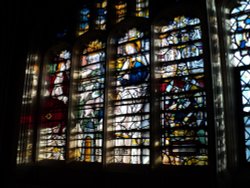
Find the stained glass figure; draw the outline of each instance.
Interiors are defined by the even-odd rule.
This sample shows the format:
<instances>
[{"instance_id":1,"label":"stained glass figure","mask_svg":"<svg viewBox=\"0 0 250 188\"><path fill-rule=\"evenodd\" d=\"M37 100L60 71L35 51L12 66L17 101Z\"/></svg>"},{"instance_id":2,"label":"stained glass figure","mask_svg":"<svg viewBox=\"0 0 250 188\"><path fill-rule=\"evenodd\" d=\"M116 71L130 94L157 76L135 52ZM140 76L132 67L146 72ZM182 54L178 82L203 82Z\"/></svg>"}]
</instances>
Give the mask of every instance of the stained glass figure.
<instances>
[{"instance_id":1,"label":"stained glass figure","mask_svg":"<svg viewBox=\"0 0 250 188\"><path fill-rule=\"evenodd\" d=\"M17 164L29 163L32 162L32 151L34 146L33 145L34 140L33 140L35 121L33 113L35 112L34 106L36 102L35 102L37 95L38 84L39 74L39 67L37 62L38 58L38 56L34 54L32 54L28 56L26 69L25 74L25 82L22 99L22 105L20 122L19 135L18 145L17 152Z\"/></svg>"},{"instance_id":2,"label":"stained glass figure","mask_svg":"<svg viewBox=\"0 0 250 188\"><path fill-rule=\"evenodd\" d=\"M48 159L63 160L65 159L66 133L67 123L68 117L69 87L70 81L71 59L71 52L66 49L57 52L53 54L49 62L46 66L45 76L44 83L43 99L42 104L40 133L39 144L39 153L38 160Z\"/></svg>"},{"instance_id":3,"label":"stained glass figure","mask_svg":"<svg viewBox=\"0 0 250 188\"><path fill-rule=\"evenodd\" d=\"M250 53L249 49L250 45L250 37L249 33L250 29L250 16L249 12L250 8L250 1L248 0L238 2L240 5L236 7L231 10L230 27L231 34L230 59L231 65L235 67L242 67L242 71L240 72L240 76L242 103L242 109L241 109L243 116L243 123L245 134L244 133L245 139L245 157L247 162L250 162L250 131L249 116L250 118L249 104L250 96L249 92L250 88L249 86L250 80L249 68L246 67L250 65Z\"/></svg>"},{"instance_id":4,"label":"stained glass figure","mask_svg":"<svg viewBox=\"0 0 250 188\"><path fill-rule=\"evenodd\" d=\"M110 134L112 135L111 143L112 147L111 157L109 161L111 163L144 164L149 164L150 156L150 149L149 151L150 143L150 107L149 96L150 98L149 90L150 86L149 85L150 72L149 68L150 62L150 54L149 56L150 45L148 33L141 31L136 28L131 28L124 35L119 37L117 41L117 48L114 68L114 72L112 77L114 81L111 87L111 92L109 97L111 101L111 130Z\"/></svg>"},{"instance_id":5,"label":"stained glass figure","mask_svg":"<svg viewBox=\"0 0 250 188\"><path fill-rule=\"evenodd\" d=\"M106 54L105 52L106 44L100 40L96 39L89 42L83 48L80 56L77 82L76 100L75 119L75 124L71 132L72 137L71 142L71 152L70 157L75 159L75 160L87 162L102 162L103 142L103 134L104 112L104 88L105 66L105 59Z\"/></svg>"},{"instance_id":6,"label":"stained glass figure","mask_svg":"<svg viewBox=\"0 0 250 188\"><path fill-rule=\"evenodd\" d=\"M162 163L166 165L208 165L208 137L206 100L204 68L202 37L200 22L199 18L180 16L175 17L173 21L169 21L166 25L155 26L154 31L156 35L154 42L156 49L154 58L157 64L155 72L158 79L159 77L159 89L161 97L160 104L160 122L162 133L161 141L162 153Z\"/></svg>"}]
</instances>

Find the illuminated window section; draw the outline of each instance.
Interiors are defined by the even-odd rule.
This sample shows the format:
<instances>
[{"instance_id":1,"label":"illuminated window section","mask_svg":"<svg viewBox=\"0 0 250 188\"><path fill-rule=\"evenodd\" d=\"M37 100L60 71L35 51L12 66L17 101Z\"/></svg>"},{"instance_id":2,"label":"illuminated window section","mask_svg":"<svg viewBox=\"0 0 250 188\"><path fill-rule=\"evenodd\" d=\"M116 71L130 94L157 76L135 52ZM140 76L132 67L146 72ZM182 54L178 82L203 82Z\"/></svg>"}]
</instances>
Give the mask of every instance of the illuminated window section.
<instances>
[{"instance_id":1,"label":"illuminated window section","mask_svg":"<svg viewBox=\"0 0 250 188\"><path fill-rule=\"evenodd\" d=\"M68 106L69 84L70 80L71 58L71 53L67 50L64 50L53 53L49 60L48 64L45 65L46 67L44 78L43 98L42 103L41 110L41 117L39 144L39 153L38 160L48 159L63 160L65 159L66 133L67 122L68 112Z\"/></svg>"},{"instance_id":2,"label":"illuminated window section","mask_svg":"<svg viewBox=\"0 0 250 188\"><path fill-rule=\"evenodd\" d=\"M22 101L22 105L20 123L20 128L18 144L17 155L17 164L29 163L32 162L33 139L33 134L35 121L33 116L34 110L34 104L37 96L37 92L39 73L39 67L37 63L38 58L36 55L32 54L28 57L27 61L27 65L25 73L25 83L23 91Z\"/></svg>"},{"instance_id":3,"label":"illuminated window section","mask_svg":"<svg viewBox=\"0 0 250 188\"><path fill-rule=\"evenodd\" d=\"M143 17L148 18L149 16L149 0L136 0L136 11L135 15L138 17Z\"/></svg>"},{"instance_id":4,"label":"illuminated window section","mask_svg":"<svg viewBox=\"0 0 250 188\"><path fill-rule=\"evenodd\" d=\"M98 39L91 41L84 47L80 56L80 61L78 66L76 99L75 116L75 123L73 128L71 131L71 148L70 157L78 161L91 162L102 162L103 134L104 110L104 88L105 66L105 54L106 44Z\"/></svg>"},{"instance_id":5,"label":"illuminated window section","mask_svg":"<svg viewBox=\"0 0 250 188\"><path fill-rule=\"evenodd\" d=\"M231 48L230 59L231 65L235 67L241 67L240 76L242 105L243 123L244 128L245 154L246 161L250 163L250 107L249 109L250 103L250 86L249 88L250 80L250 71L249 67L250 63L250 50L249 52L250 44L250 34L249 36L250 28L250 12L249 14L250 6L250 0L239 2L240 6L234 8L231 12L230 26L231 34L231 43L230 50Z\"/></svg>"},{"instance_id":6,"label":"illuminated window section","mask_svg":"<svg viewBox=\"0 0 250 188\"><path fill-rule=\"evenodd\" d=\"M243 120L245 131L245 150L246 158L247 162L250 162L250 69L248 69L240 71L241 81L242 102L242 106Z\"/></svg>"},{"instance_id":7,"label":"illuminated window section","mask_svg":"<svg viewBox=\"0 0 250 188\"><path fill-rule=\"evenodd\" d=\"M116 59L112 78L114 81L112 82L111 91L109 95L111 107L110 113L111 121L111 129L110 133L112 138L111 141L111 157L108 162L113 163L142 164L149 164L150 156L150 152L149 148L150 142L150 99L149 91L150 87L149 84L150 72L149 68L150 64L150 54L149 56L150 45L148 33L140 31L136 28L132 28L125 33L122 37L118 38L117 43Z\"/></svg>"},{"instance_id":8,"label":"illuminated window section","mask_svg":"<svg viewBox=\"0 0 250 188\"><path fill-rule=\"evenodd\" d=\"M90 9L86 6L84 6L80 11L80 22L78 28L77 35L79 36L85 33L89 30L90 24L89 26L90 22Z\"/></svg>"},{"instance_id":9,"label":"illuminated window section","mask_svg":"<svg viewBox=\"0 0 250 188\"><path fill-rule=\"evenodd\" d=\"M250 27L250 16L249 12L250 2L248 1L243 1L239 7L235 8L231 11L231 17L230 21L231 29L230 29L232 34L231 37L231 47L232 51L231 56L231 60L232 66L236 67L241 66L250 65L250 57L249 53L250 41L249 35Z\"/></svg>"},{"instance_id":10,"label":"illuminated window section","mask_svg":"<svg viewBox=\"0 0 250 188\"><path fill-rule=\"evenodd\" d=\"M98 30L106 30L107 14L107 0L99 0L96 5L97 16L95 20L95 28Z\"/></svg>"},{"instance_id":11,"label":"illuminated window section","mask_svg":"<svg viewBox=\"0 0 250 188\"><path fill-rule=\"evenodd\" d=\"M208 141L207 118L206 99L204 73L203 48L201 40L202 36L200 24L200 20L197 18L192 18L181 16L173 18L174 20L165 25L159 26L155 26L154 32L155 30L156 37L154 41L156 49L154 58L157 63L156 72L157 78L159 78L161 99L160 101L161 119L160 123L162 132L161 140L162 150L162 163L166 165L208 165Z\"/></svg>"},{"instance_id":12,"label":"illuminated window section","mask_svg":"<svg viewBox=\"0 0 250 188\"><path fill-rule=\"evenodd\" d=\"M117 4L115 4L116 18L116 23L118 23L123 20L124 20L126 15L127 15L127 3L125 1L119 0Z\"/></svg>"}]
</instances>

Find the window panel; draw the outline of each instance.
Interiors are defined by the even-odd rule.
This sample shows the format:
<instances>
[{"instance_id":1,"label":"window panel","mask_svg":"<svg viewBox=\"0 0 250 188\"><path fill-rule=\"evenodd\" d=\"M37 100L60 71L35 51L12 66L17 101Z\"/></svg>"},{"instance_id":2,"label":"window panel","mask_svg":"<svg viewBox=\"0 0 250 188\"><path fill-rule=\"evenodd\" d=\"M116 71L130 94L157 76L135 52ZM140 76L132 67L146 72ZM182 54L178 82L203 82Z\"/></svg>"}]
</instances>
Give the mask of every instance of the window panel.
<instances>
[{"instance_id":1,"label":"window panel","mask_svg":"<svg viewBox=\"0 0 250 188\"><path fill-rule=\"evenodd\" d=\"M70 82L71 58L71 53L66 49L56 52L49 57L49 61L45 68L44 80L43 84L44 86L42 103L41 108L41 112L39 136L39 151L38 160L49 159L64 160L65 158L66 136L66 132L68 117L69 86Z\"/></svg>"},{"instance_id":2,"label":"window panel","mask_svg":"<svg viewBox=\"0 0 250 188\"><path fill-rule=\"evenodd\" d=\"M95 10L96 10L95 28L95 29L100 30L106 30L107 14L107 4L108 4L107 0L98 0L96 4Z\"/></svg>"},{"instance_id":3,"label":"window panel","mask_svg":"<svg viewBox=\"0 0 250 188\"><path fill-rule=\"evenodd\" d=\"M159 89L161 97L160 104L160 110L162 137L162 163L166 165L208 165L208 140L207 117L204 67L202 37L200 22L199 18L192 18L183 16L175 17L173 21L169 21L166 25L156 26L154 29L156 36L154 41L156 49L154 58L158 65L156 67L156 76L159 80Z\"/></svg>"},{"instance_id":4,"label":"window panel","mask_svg":"<svg viewBox=\"0 0 250 188\"><path fill-rule=\"evenodd\" d=\"M119 0L115 5L115 17L116 23L118 23L123 20L124 20L127 14L127 5L126 1L122 0Z\"/></svg>"},{"instance_id":5,"label":"window panel","mask_svg":"<svg viewBox=\"0 0 250 188\"><path fill-rule=\"evenodd\" d=\"M106 44L97 39L89 41L87 44L82 44L80 57L78 62L77 69L77 85L75 97L76 99L74 110L75 117L74 120L74 125L71 131L71 143L70 158L73 158L75 160L87 162L102 162L103 142L103 134L104 112L104 91L105 69L105 54Z\"/></svg>"},{"instance_id":6,"label":"window panel","mask_svg":"<svg viewBox=\"0 0 250 188\"><path fill-rule=\"evenodd\" d=\"M230 58L232 66L238 67L241 66L249 65L250 64L249 57L249 51L248 49L250 45L249 43L250 17L249 13L246 11L248 11L250 2L248 1L243 1L239 3L242 5L240 6L235 8L231 11L230 28L231 26L230 32L231 30L231 43L230 50L231 48Z\"/></svg>"},{"instance_id":7,"label":"window panel","mask_svg":"<svg viewBox=\"0 0 250 188\"><path fill-rule=\"evenodd\" d=\"M149 0L136 0L136 7L135 16L140 17L148 18L149 16Z\"/></svg>"},{"instance_id":8,"label":"window panel","mask_svg":"<svg viewBox=\"0 0 250 188\"><path fill-rule=\"evenodd\" d=\"M90 9L88 5L84 5L82 9L80 11L80 19L78 27L77 35L79 36L85 33L89 30L90 24Z\"/></svg>"},{"instance_id":9,"label":"window panel","mask_svg":"<svg viewBox=\"0 0 250 188\"><path fill-rule=\"evenodd\" d=\"M249 49L250 45L249 43L250 39L249 35L250 27L250 16L249 12L250 6L250 0L240 1L239 6L232 9L231 12L230 24L231 38L230 54L229 56L231 65L235 67L241 67L240 75L241 101L242 107L241 105L241 110L244 133L245 155L246 162L250 162L250 139L249 135L250 131L249 126L249 116L250 108L249 109L250 101L250 86L249 88L250 80L250 72L248 67L246 67L250 65L250 58Z\"/></svg>"},{"instance_id":10,"label":"window panel","mask_svg":"<svg viewBox=\"0 0 250 188\"><path fill-rule=\"evenodd\" d=\"M241 98L242 106L242 110L244 129L244 133L245 153L247 162L250 162L250 69L245 69L247 70L241 70L240 73L241 93L242 97Z\"/></svg>"},{"instance_id":11,"label":"window panel","mask_svg":"<svg viewBox=\"0 0 250 188\"><path fill-rule=\"evenodd\" d=\"M109 163L143 164L149 164L150 154L149 150L150 140L150 101L149 86L150 70L149 68L150 64L149 51L150 45L147 33L139 30L136 28L131 28L122 36L118 37L117 42L117 49L114 69L111 76L114 81L111 87L111 92L109 98L110 98L111 110L109 115L111 119L111 129L110 133L111 137L111 155Z\"/></svg>"}]
</instances>

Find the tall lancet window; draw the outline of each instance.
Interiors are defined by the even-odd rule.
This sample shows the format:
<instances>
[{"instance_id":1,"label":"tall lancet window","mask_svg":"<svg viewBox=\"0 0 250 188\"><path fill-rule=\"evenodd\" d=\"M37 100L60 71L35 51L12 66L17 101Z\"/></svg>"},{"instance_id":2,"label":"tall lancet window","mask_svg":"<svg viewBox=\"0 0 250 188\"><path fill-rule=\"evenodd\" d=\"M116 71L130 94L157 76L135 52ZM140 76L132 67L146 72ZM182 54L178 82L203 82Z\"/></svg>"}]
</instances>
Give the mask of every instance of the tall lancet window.
<instances>
[{"instance_id":1,"label":"tall lancet window","mask_svg":"<svg viewBox=\"0 0 250 188\"><path fill-rule=\"evenodd\" d=\"M239 6L236 7L231 10L230 28L231 34L230 58L230 62L232 67L237 67L240 87L240 99L241 97L240 106L240 111L242 126L244 127L241 127L242 131L244 146L245 160L250 163L250 54L249 50L250 46L250 34L249 36L250 28L250 0L239 2Z\"/></svg>"},{"instance_id":2,"label":"tall lancet window","mask_svg":"<svg viewBox=\"0 0 250 188\"><path fill-rule=\"evenodd\" d=\"M79 40L76 46L76 64L74 72L75 87L73 97L73 111L74 117L72 123L70 147L70 157L77 161L92 162L102 162L103 145L104 103L104 85L105 77L106 43L104 36L98 37L100 33L94 32L96 33L86 33Z\"/></svg>"},{"instance_id":3,"label":"tall lancet window","mask_svg":"<svg viewBox=\"0 0 250 188\"><path fill-rule=\"evenodd\" d=\"M154 59L156 64L156 76L159 80L160 104L160 123L161 129L162 163L166 165L208 165L208 136L207 119L206 98L204 72L203 46L202 41L201 23L199 18L183 16L178 16L172 20L158 25L154 27L155 38L154 42L155 46L155 55Z\"/></svg>"},{"instance_id":4,"label":"tall lancet window","mask_svg":"<svg viewBox=\"0 0 250 188\"><path fill-rule=\"evenodd\" d=\"M68 122L68 115L69 93L70 76L71 64L71 52L67 46L63 44L50 49L45 60L45 63L43 73L42 84L43 86L41 94L41 115L40 119L38 151L38 160L48 159L65 160L66 135L66 130Z\"/></svg>"},{"instance_id":5,"label":"tall lancet window","mask_svg":"<svg viewBox=\"0 0 250 188\"><path fill-rule=\"evenodd\" d=\"M111 77L109 83L110 84L108 99L109 99L108 120L108 158L107 163L114 163L139 164L149 164L150 160L150 98L150 52L149 29L133 26L135 27L127 27L123 30L118 31L119 35L114 38L114 47L116 49L109 63L109 73ZM138 25L143 25L142 23L138 23Z\"/></svg>"}]
</instances>

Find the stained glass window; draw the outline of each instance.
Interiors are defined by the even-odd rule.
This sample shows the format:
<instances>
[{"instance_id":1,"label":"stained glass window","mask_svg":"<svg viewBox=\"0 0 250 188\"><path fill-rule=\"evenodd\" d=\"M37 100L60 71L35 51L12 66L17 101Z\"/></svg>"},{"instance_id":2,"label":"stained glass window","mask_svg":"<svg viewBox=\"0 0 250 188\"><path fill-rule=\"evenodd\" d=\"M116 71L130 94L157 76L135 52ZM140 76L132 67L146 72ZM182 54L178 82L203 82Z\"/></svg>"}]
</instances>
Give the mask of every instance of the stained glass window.
<instances>
[{"instance_id":1,"label":"stained glass window","mask_svg":"<svg viewBox=\"0 0 250 188\"><path fill-rule=\"evenodd\" d=\"M150 45L148 32L142 31L136 28L130 28L123 35L118 37L117 42L117 46L114 65L110 65L113 67L112 73L112 83L109 96L111 107L109 111L110 113L109 129L111 136L110 145L111 143L111 151L109 163L145 164L149 164L150 154L150 107L149 81L150 77L150 72L149 68L150 62L150 54L149 56Z\"/></svg>"},{"instance_id":2,"label":"stained glass window","mask_svg":"<svg viewBox=\"0 0 250 188\"><path fill-rule=\"evenodd\" d=\"M118 0L116 4L115 5L115 9L116 13L115 11L116 19L115 18L116 22L117 23L125 19L125 17L127 14L127 2L123 0Z\"/></svg>"},{"instance_id":3,"label":"stained glass window","mask_svg":"<svg viewBox=\"0 0 250 188\"><path fill-rule=\"evenodd\" d=\"M67 48L62 50L54 50L48 59L49 62L45 66L43 83L44 87L42 93L43 97L41 107L41 114L39 136L39 153L38 160L49 159L65 160L66 133L68 114L69 92L70 75L71 63L71 53Z\"/></svg>"},{"instance_id":4,"label":"stained glass window","mask_svg":"<svg viewBox=\"0 0 250 188\"><path fill-rule=\"evenodd\" d=\"M105 42L97 39L82 44L81 53L78 61L76 74L77 76L76 80L77 84L76 89L76 93L74 105L74 112L75 116L72 130L71 131L71 146L70 157L74 159L79 161L90 162L102 162L103 134L104 112L104 88L105 66L105 62L106 54L105 50L106 46Z\"/></svg>"},{"instance_id":5,"label":"stained glass window","mask_svg":"<svg viewBox=\"0 0 250 188\"><path fill-rule=\"evenodd\" d=\"M83 34L89 30L90 24L90 8L86 5L84 5L82 9L80 11L80 20L77 32L78 37L79 36Z\"/></svg>"},{"instance_id":6,"label":"stained glass window","mask_svg":"<svg viewBox=\"0 0 250 188\"><path fill-rule=\"evenodd\" d=\"M248 69L240 71L241 85L242 101L242 108L243 120L245 132L245 150L246 158L247 162L250 162L250 70L248 67Z\"/></svg>"},{"instance_id":7,"label":"stained glass window","mask_svg":"<svg viewBox=\"0 0 250 188\"><path fill-rule=\"evenodd\" d=\"M235 8L231 11L231 15L230 24L231 28L230 29L232 34L231 37L231 47L232 52L230 55L232 66L241 66L250 65L250 54L248 49L250 46L249 38L250 22L250 14L248 13L250 8L250 3L248 0L246 1L242 1L240 6Z\"/></svg>"},{"instance_id":8,"label":"stained glass window","mask_svg":"<svg viewBox=\"0 0 250 188\"><path fill-rule=\"evenodd\" d=\"M20 121L19 134L18 148L17 155L17 163L20 164L24 163L28 163L32 161L32 151L34 146L33 143L34 129L35 121L33 113L34 115L35 108L34 106L36 102L38 85L39 74L38 57L38 56L34 54L30 54L28 57L27 62L27 66L25 72L25 82L23 91L22 102L22 108Z\"/></svg>"},{"instance_id":9,"label":"stained glass window","mask_svg":"<svg viewBox=\"0 0 250 188\"><path fill-rule=\"evenodd\" d=\"M96 4L96 15L95 24L95 28L99 30L106 30L107 14L107 0L98 0L98 2Z\"/></svg>"},{"instance_id":10,"label":"stained glass window","mask_svg":"<svg viewBox=\"0 0 250 188\"><path fill-rule=\"evenodd\" d=\"M135 15L138 17L143 17L148 18L149 16L149 0L136 0L136 10Z\"/></svg>"},{"instance_id":11,"label":"stained glass window","mask_svg":"<svg viewBox=\"0 0 250 188\"><path fill-rule=\"evenodd\" d=\"M244 128L244 132L245 154L245 158L247 162L250 162L250 107L249 109L250 101L250 86L249 88L250 80L250 73L249 69L250 61L250 53L249 49L250 45L250 34L249 36L250 28L250 16L249 12L250 8L250 0L240 1L240 5L236 7L231 10L230 29L231 33L230 60L231 65L235 67L241 67L240 76L241 97L241 101L242 105L241 114L243 115L242 120Z\"/></svg>"},{"instance_id":12,"label":"stained glass window","mask_svg":"<svg viewBox=\"0 0 250 188\"><path fill-rule=\"evenodd\" d=\"M155 26L154 31L156 36L154 42L156 49L154 58L157 64L156 69L156 77L159 78L160 92L160 124L162 132L161 138L162 154L162 163L166 165L207 165L208 161L208 136L207 119L206 98L204 72L204 66L202 36L200 19L183 16L179 16L163 25Z\"/></svg>"},{"instance_id":13,"label":"stained glass window","mask_svg":"<svg viewBox=\"0 0 250 188\"><path fill-rule=\"evenodd\" d=\"M95 0L84 5L80 11L80 20L76 41L72 42L74 48L65 45L53 47L45 57L44 64L40 65L33 63L28 65L23 98L23 107L20 124L20 140L18 144L18 162L37 160L61 160L82 162L87 166L106 164L136 164L147 166L157 164L160 157L163 165L208 165L208 129L207 86L205 80L205 73L206 61L204 53L203 38L201 19L194 17L180 16L161 20L151 28L149 17L149 0L135 0L131 1L117 0L108 5L109 0ZM248 56L243 58L235 53L242 54L248 53L247 39L241 44L238 39L241 34L248 38L247 29L239 31L234 30L237 36L231 38L235 41L232 45L233 59L238 59L238 64L247 64ZM244 14L234 13L232 17L232 30L237 26L233 21ZM248 97L248 86L242 82L242 87L244 98ZM108 33L107 25L110 20L114 27ZM114 16L109 20L107 11L114 10L109 16ZM41 77L38 81L39 66L44 68L40 71ZM249 21L244 21L246 29ZM36 95L40 96L34 104ZM36 111L33 110L32 105L36 105ZM134 18L128 20L128 15ZM66 31L61 37L66 37ZM240 22L242 28L244 24ZM239 51L237 46L241 46ZM71 36L67 39L72 40Z\"/></svg>"}]
</instances>

